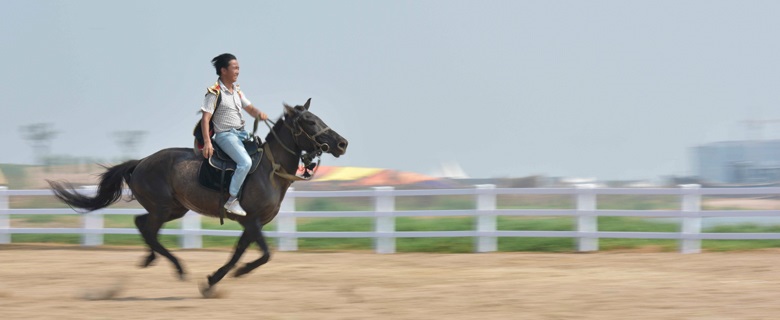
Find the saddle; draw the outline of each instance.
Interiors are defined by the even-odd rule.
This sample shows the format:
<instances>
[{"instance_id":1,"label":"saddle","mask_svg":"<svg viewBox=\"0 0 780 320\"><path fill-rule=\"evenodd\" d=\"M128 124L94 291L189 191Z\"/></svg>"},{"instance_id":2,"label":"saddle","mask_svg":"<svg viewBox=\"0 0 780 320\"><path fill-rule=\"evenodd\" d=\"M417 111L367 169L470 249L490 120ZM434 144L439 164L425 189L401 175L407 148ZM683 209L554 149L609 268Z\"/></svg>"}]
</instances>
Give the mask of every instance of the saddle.
<instances>
[{"instance_id":1,"label":"saddle","mask_svg":"<svg viewBox=\"0 0 780 320\"><path fill-rule=\"evenodd\" d=\"M214 152L210 158L203 160L198 172L198 180L201 186L221 193L220 202L221 207L228 191L228 187L237 166L236 162L215 143L213 143ZM252 164L249 171L248 175L252 174L258 168L263 156L263 146L256 135L252 140L243 142L244 147L252 160ZM224 209L221 209L220 222L222 224L224 213ZM239 202L242 197L243 191L238 194ZM244 182L246 185L247 178ZM245 189L242 186L241 190Z\"/></svg>"}]
</instances>

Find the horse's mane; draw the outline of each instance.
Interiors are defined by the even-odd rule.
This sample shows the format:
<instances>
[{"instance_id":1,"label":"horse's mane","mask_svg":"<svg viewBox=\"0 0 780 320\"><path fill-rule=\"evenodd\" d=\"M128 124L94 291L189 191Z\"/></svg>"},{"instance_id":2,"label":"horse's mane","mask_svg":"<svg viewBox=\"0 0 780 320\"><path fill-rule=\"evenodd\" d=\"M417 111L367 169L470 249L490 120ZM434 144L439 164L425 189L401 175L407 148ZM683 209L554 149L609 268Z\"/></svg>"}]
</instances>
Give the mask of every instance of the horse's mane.
<instances>
[{"instance_id":1,"label":"horse's mane","mask_svg":"<svg viewBox=\"0 0 780 320\"><path fill-rule=\"evenodd\" d=\"M283 128L285 119L284 120L284 115L281 115L275 122L273 126L266 136L264 141L270 141L268 140L272 138L276 139L276 138L273 133L276 132L278 135L282 129Z\"/></svg>"}]
</instances>

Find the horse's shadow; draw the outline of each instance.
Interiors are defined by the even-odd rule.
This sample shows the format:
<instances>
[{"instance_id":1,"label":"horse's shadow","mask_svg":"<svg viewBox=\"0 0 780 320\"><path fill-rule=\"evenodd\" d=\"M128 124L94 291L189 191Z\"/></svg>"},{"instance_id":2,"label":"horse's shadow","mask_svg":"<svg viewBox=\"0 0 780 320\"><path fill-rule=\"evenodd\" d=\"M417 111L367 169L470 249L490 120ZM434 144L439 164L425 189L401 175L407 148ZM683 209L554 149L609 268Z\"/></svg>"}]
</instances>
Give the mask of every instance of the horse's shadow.
<instances>
[{"instance_id":1,"label":"horse's shadow","mask_svg":"<svg viewBox=\"0 0 780 320\"><path fill-rule=\"evenodd\" d=\"M160 297L156 298L136 297L123 297L119 298L113 298L108 300L115 301L127 301L131 302L140 301L179 301L191 299L193 298L188 297Z\"/></svg>"}]
</instances>

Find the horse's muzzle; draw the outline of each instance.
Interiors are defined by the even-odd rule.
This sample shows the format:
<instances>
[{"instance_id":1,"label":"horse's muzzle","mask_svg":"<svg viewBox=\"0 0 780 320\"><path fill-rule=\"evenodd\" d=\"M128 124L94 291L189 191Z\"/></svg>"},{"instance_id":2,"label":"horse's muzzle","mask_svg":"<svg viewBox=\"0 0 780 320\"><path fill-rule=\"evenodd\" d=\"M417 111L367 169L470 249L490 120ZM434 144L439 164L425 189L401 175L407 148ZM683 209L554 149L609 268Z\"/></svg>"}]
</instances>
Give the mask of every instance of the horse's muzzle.
<instances>
[{"instance_id":1,"label":"horse's muzzle","mask_svg":"<svg viewBox=\"0 0 780 320\"><path fill-rule=\"evenodd\" d=\"M346 152L346 150L348 143L346 140L343 140L338 143L338 148L342 153L342 154Z\"/></svg>"},{"instance_id":2,"label":"horse's muzzle","mask_svg":"<svg viewBox=\"0 0 780 320\"><path fill-rule=\"evenodd\" d=\"M347 140L342 138L343 139L339 139L338 144L337 142L336 152L330 152L333 154L337 157L340 155L341 155L345 154L347 147L348 143Z\"/></svg>"}]
</instances>

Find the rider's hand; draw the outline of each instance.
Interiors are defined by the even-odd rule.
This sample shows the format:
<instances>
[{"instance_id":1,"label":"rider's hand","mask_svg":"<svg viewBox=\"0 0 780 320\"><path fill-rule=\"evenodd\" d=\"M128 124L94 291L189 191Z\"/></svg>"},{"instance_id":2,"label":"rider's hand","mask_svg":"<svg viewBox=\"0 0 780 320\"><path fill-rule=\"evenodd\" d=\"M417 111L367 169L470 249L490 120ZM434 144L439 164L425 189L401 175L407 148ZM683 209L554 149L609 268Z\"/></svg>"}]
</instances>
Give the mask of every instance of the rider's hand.
<instances>
[{"instance_id":1,"label":"rider's hand","mask_svg":"<svg viewBox=\"0 0 780 320\"><path fill-rule=\"evenodd\" d=\"M214 150L212 145L210 142L206 142L208 143L205 143L203 148L202 151L204 158L210 158L213 154Z\"/></svg>"},{"instance_id":2,"label":"rider's hand","mask_svg":"<svg viewBox=\"0 0 780 320\"><path fill-rule=\"evenodd\" d=\"M256 118L261 119L259 120L264 120L268 119L267 113L266 115L264 112L258 110L258 112Z\"/></svg>"}]
</instances>

